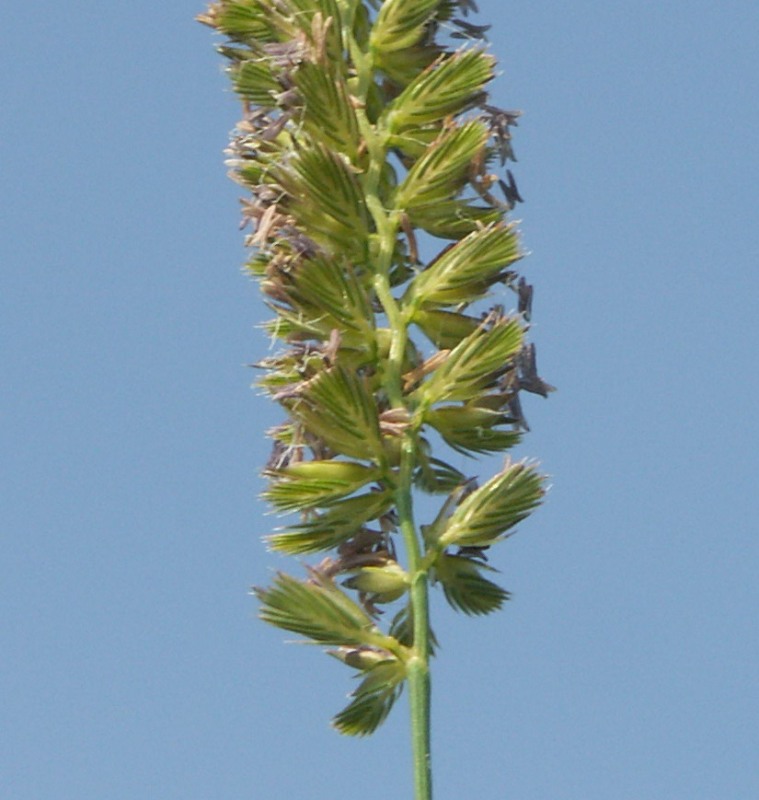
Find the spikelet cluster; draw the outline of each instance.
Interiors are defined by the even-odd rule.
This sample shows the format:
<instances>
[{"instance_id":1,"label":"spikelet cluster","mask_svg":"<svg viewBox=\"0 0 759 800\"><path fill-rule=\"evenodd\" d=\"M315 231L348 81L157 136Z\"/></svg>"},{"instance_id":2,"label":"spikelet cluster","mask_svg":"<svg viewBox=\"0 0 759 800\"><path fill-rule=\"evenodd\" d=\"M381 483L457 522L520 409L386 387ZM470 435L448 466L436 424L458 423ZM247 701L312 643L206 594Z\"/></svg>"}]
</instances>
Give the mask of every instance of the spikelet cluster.
<instances>
[{"instance_id":1,"label":"spikelet cluster","mask_svg":"<svg viewBox=\"0 0 759 800\"><path fill-rule=\"evenodd\" d=\"M269 433L274 445L265 472L269 482L265 495L276 511L296 517L267 538L271 549L294 555L324 554L303 580L279 573L271 587L257 589L263 619L331 649L327 651L361 674L350 704L333 721L342 733L371 733L387 715L403 684L413 638L408 596L411 577L399 554L397 497L409 480L414 492L441 496L439 514L418 530L424 571L457 611L483 615L499 609L509 594L492 580L486 552L534 509L543 495L543 479L532 465L507 460L502 470L481 484L446 461L451 450L471 456L507 451L528 428L519 403L522 390L545 396L552 389L537 374L534 346L526 342L533 290L514 269L522 254L518 232L508 213L521 198L507 161L513 160L511 132L519 114L489 105L487 90L496 66L484 40L486 28L472 23L473 0L219 0L198 18L226 37L220 49L244 111L228 150L232 177L247 190L242 210L252 254L246 269L258 280L272 317L266 328L280 348L260 362L260 385L283 410L283 422Z\"/></svg>"}]
</instances>

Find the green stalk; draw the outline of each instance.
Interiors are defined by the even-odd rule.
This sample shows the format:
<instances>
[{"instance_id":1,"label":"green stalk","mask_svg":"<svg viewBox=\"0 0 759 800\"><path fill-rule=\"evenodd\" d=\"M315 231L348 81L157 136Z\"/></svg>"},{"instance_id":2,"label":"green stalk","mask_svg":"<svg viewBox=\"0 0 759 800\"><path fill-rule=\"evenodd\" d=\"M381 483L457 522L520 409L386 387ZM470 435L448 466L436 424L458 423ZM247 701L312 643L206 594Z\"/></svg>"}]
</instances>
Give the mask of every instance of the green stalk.
<instances>
[{"instance_id":1,"label":"green stalk","mask_svg":"<svg viewBox=\"0 0 759 800\"><path fill-rule=\"evenodd\" d=\"M428 573L424 563L413 514L412 479L415 464L414 451L415 432L411 430L405 434L401 449L401 458L398 482L395 494L396 506L408 561L407 567L411 582L409 594L413 621L413 654L407 663L415 794L415 800L432 800L431 779L430 703ZM379 253L374 284L376 294L388 319L391 331L391 345L385 372L385 389L393 407L404 406L402 386L402 365L408 338L407 323L397 301L392 294L388 278L388 272L398 226L396 215L385 213L377 196L367 191L367 202L375 220L379 238ZM384 160L384 148L380 148L378 153Z\"/></svg>"},{"instance_id":2,"label":"green stalk","mask_svg":"<svg viewBox=\"0 0 759 800\"><path fill-rule=\"evenodd\" d=\"M428 577L413 516L412 478L415 464L415 431L411 430L405 434L401 449L401 458L398 483L395 493L396 508L408 561L407 568L411 582L409 595L413 622L413 654L407 663L415 800L432 800L431 771L431 701L429 659L429 622ZM359 124L368 147L370 164L364 186L367 204L377 229L378 249L374 284L375 292L387 317L391 332L391 343L385 370L384 388L393 407L405 407L402 383L402 367L408 339L407 321L391 291L389 274L399 223L398 214L385 211L377 191L380 173L387 156L382 133L374 128L363 113L359 113ZM367 58L359 71L362 86L368 85L367 76L371 75L371 64Z\"/></svg>"},{"instance_id":3,"label":"green stalk","mask_svg":"<svg viewBox=\"0 0 759 800\"><path fill-rule=\"evenodd\" d=\"M413 622L413 655L407 663L414 773L415 800L432 800L431 780L430 701L428 572L424 562L413 514L412 477L415 464L414 453L414 431L408 431L402 445L398 485L395 494L397 514L408 560L407 569L411 577L410 598ZM393 405L402 404L401 365L407 339L406 323L390 291L386 275L380 274L375 281L375 289L391 325L392 339L387 374L386 389Z\"/></svg>"},{"instance_id":4,"label":"green stalk","mask_svg":"<svg viewBox=\"0 0 759 800\"><path fill-rule=\"evenodd\" d=\"M411 484L413 465L413 440L409 436L403 444L399 485L396 495L396 507L409 562L408 569L411 576L410 598L413 617L413 655L408 663L408 683L410 703L415 795L416 800L431 800L432 795L431 778L431 722L430 718L431 694L429 663L429 623L428 578L427 570L423 568L419 542L414 523Z\"/></svg>"}]
</instances>

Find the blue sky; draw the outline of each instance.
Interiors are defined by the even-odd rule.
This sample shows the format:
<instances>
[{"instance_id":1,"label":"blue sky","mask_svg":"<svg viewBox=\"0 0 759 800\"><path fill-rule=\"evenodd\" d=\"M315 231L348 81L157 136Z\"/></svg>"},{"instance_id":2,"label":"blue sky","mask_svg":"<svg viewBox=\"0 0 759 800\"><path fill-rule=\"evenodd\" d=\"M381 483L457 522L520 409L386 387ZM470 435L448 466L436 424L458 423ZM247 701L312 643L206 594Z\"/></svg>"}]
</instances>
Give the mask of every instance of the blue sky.
<instances>
[{"instance_id":1,"label":"blue sky","mask_svg":"<svg viewBox=\"0 0 759 800\"><path fill-rule=\"evenodd\" d=\"M348 673L313 649L283 644L284 635L257 622L248 589L288 562L266 552L258 539L274 525L257 499L258 471L269 449L261 433L279 416L249 389L250 369L268 345L254 326L263 316L256 289L243 276L236 187L226 180L222 152L237 115L209 30L194 23L195 3L40 2L17 5L0 32L3 112L0 118L0 256L2 260L2 563L0 795L11 800L274 798L411 797L405 706L372 739L342 739L327 726L350 687ZM560 390L547 401L534 397L525 409L532 428L519 454L539 458L554 484L548 501L496 555L514 599L500 615L482 620L461 619L436 603L435 628L443 646L433 674L436 798L493 800L749 800L759 796L758 553L757 299L759 295L756 132L759 128L759 7L753 2L479 2L503 73L493 90L494 103L525 110L515 138L524 240L533 255L521 265L536 289L533 328L542 374Z\"/></svg>"}]
</instances>

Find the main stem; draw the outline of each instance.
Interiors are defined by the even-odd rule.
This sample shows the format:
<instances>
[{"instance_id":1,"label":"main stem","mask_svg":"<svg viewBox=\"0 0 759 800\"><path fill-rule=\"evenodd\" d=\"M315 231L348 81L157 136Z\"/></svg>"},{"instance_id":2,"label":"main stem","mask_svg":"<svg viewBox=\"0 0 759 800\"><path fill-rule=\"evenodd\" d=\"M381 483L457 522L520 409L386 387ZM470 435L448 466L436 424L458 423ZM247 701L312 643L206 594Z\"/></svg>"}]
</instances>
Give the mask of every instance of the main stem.
<instances>
[{"instance_id":1,"label":"main stem","mask_svg":"<svg viewBox=\"0 0 759 800\"><path fill-rule=\"evenodd\" d=\"M412 654L407 663L407 680L409 693L415 800L432 800L430 716L431 706L429 659L430 643L429 624L428 574L414 521L412 488L415 463L415 432L411 428L403 437L395 499L400 528L408 560L407 568L411 582L409 594L413 629ZM391 341L383 378L384 387L392 408L405 408L402 379L403 364L408 340L408 323L398 303L392 294L389 277L399 224L398 213L384 208L378 191L381 172L385 164L386 149L382 134L371 124L361 109L356 113L369 154L369 166L364 179L364 188L367 205L375 223L376 241L374 272L374 290L386 316L391 333ZM359 78L358 95L365 101L372 74L371 55L361 52L349 36Z\"/></svg>"},{"instance_id":2,"label":"main stem","mask_svg":"<svg viewBox=\"0 0 759 800\"><path fill-rule=\"evenodd\" d=\"M396 496L396 507L409 561L408 565L411 576L410 598L413 618L413 655L408 664L408 682L410 702L412 746L413 750L415 794L416 800L431 800L432 794L431 777L431 750L430 731L431 693L429 663L429 626L428 577L426 569L422 568L419 542L414 525L411 486L413 463L413 442L408 438L403 445L399 485Z\"/></svg>"},{"instance_id":3,"label":"main stem","mask_svg":"<svg viewBox=\"0 0 759 800\"><path fill-rule=\"evenodd\" d=\"M432 800L430 721L431 701L429 659L429 620L428 575L414 521L412 487L415 460L414 433L410 431L405 434L402 444L397 487L395 493L396 507L408 561L408 572L411 577L410 601L413 624L413 654L409 660L407 678L410 702L412 747L413 753L415 800ZM375 290L388 318L392 334L391 345L386 372L386 384L389 398L394 408L403 405L401 382L401 366L407 338L407 328L397 303L391 294L386 274L379 272L375 280Z\"/></svg>"}]
</instances>

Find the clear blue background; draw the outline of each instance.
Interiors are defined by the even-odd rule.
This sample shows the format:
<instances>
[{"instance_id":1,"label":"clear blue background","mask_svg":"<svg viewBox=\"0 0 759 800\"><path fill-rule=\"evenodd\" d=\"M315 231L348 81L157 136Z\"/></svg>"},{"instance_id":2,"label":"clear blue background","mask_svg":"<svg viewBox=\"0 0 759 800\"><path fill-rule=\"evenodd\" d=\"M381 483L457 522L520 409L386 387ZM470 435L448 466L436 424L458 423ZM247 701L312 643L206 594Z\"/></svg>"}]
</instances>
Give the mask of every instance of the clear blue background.
<instances>
[{"instance_id":1,"label":"clear blue background","mask_svg":"<svg viewBox=\"0 0 759 800\"><path fill-rule=\"evenodd\" d=\"M261 357L268 344L254 326L263 316L256 289L240 273L237 190L224 176L222 149L238 115L208 29L193 22L195 3L40 2L9 8L0 31L0 197L2 285L2 593L0 677L0 797L4 800L196 800L360 797L365 800L411 797L405 703L374 738L343 739L327 728L350 686L349 672L312 649L282 643L284 635L257 622L248 589L288 562L266 552L258 539L274 525L257 500L259 468L269 450L261 434L279 415L247 388L254 375L243 365ZM751 2L479 2L504 73L494 87L493 102L526 111L515 139L524 241L533 254L522 266L536 288L534 335L542 374L561 389L547 401L530 397L525 411L533 428L519 454L538 457L554 483L548 502L495 557L515 600L499 616L472 621L435 606L435 627L443 645L434 673L434 741L437 800L753 800L759 793L757 380L759 273L759 159L759 4Z\"/></svg>"}]
</instances>

